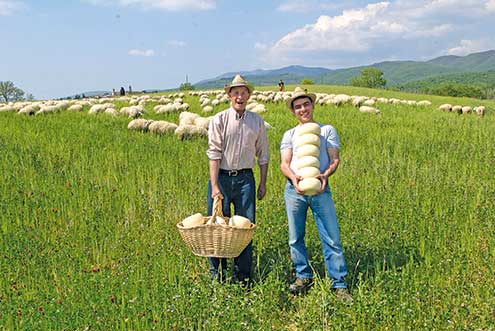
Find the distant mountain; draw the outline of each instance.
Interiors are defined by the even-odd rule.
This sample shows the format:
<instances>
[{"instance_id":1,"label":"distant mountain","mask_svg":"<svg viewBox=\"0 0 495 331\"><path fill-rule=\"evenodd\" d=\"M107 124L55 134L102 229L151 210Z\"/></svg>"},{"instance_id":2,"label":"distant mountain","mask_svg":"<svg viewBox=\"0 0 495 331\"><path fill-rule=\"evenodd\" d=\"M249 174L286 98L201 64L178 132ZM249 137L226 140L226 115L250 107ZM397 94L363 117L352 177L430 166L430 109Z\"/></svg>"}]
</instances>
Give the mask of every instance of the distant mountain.
<instances>
[{"instance_id":1,"label":"distant mountain","mask_svg":"<svg viewBox=\"0 0 495 331\"><path fill-rule=\"evenodd\" d=\"M334 70L323 68L313 68L301 66L290 66L278 69L270 70L259 70L241 72L249 82L257 86L270 85L275 85L280 78L287 84L295 84L300 82L304 78L310 78L317 84L348 85L353 77L359 76L362 69L369 67L374 67L383 71L388 87L400 86L411 82L442 75L457 74L472 72L480 72L495 71L495 49L483 52L475 53L464 56L441 56L428 61L385 61L368 65ZM225 73L215 78L203 80L193 85L198 89L220 88L229 83L236 73Z\"/></svg>"},{"instance_id":2,"label":"distant mountain","mask_svg":"<svg viewBox=\"0 0 495 331\"><path fill-rule=\"evenodd\" d=\"M330 69L318 67L308 67L296 65L293 65L277 69L267 70L258 69L253 71L229 72L213 78L200 81L194 84L197 89L220 88L231 82L234 76L239 73L245 77L251 84L259 86L262 85L276 85L280 78L287 84L292 84L300 82L304 78L308 78L317 77L332 71Z\"/></svg>"}]
</instances>

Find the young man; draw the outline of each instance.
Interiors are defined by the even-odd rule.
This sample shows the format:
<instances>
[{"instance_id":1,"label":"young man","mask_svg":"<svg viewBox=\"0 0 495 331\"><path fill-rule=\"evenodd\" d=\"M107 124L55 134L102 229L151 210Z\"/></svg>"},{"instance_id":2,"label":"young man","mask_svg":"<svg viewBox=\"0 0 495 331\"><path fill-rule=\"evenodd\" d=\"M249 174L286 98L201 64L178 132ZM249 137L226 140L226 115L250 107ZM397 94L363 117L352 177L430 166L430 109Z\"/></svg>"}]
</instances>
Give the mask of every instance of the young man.
<instances>
[{"instance_id":1,"label":"young man","mask_svg":"<svg viewBox=\"0 0 495 331\"><path fill-rule=\"evenodd\" d=\"M319 153L320 173L317 177L321 182L321 190L315 195L306 195L299 185L301 178L296 167L297 157L295 153L294 136L297 126L285 132L281 144L281 170L288 180L285 188L284 197L289 228L289 242L291 257L297 278L294 283L290 285L289 290L295 294L303 293L313 285L313 273L309 264L306 247L304 240L306 219L308 207L312 210L322 245L325 264L328 275L332 280L332 287L339 298L347 300L351 300L344 278L347 273L346 265L340 241L340 237L335 209L328 183L328 178L337 170L339 163L339 152L340 144L336 129L330 125L317 123L321 128ZM314 107L316 95L297 87L291 97L287 101L287 105L298 121L298 126L307 123L316 123L313 118Z\"/></svg>"},{"instance_id":2,"label":"young man","mask_svg":"<svg viewBox=\"0 0 495 331\"><path fill-rule=\"evenodd\" d=\"M208 146L207 155L209 159L210 177L208 185L208 216L212 213L213 199L219 195L223 196L222 207L224 216L231 216L231 203L234 207L234 214L246 217L255 223L255 196L260 200L266 195L266 182L269 158L269 147L263 119L258 115L245 109L253 88L240 75L236 75L231 84L224 87L230 99L230 107L214 116L210 123L208 133ZM252 243L250 243L242 253L234 261L234 269L235 277L245 285L250 283L252 276ZM225 270L227 266L226 259L209 258L211 278L223 280ZM257 162L260 168L260 181L257 190L252 169Z\"/></svg>"}]
</instances>

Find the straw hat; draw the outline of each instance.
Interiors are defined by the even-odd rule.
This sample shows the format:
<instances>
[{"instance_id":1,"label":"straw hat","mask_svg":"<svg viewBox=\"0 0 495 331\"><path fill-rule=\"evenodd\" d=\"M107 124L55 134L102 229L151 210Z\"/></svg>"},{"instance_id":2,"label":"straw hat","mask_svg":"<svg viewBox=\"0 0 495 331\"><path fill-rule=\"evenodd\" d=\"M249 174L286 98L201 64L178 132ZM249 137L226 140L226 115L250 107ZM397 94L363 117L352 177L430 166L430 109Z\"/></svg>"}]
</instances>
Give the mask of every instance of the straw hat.
<instances>
[{"instance_id":1,"label":"straw hat","mask_svg":"<svg viewBox=\"0 0 495 331\"><path fill-rule=\"evenodd\" d=\"M252 94L254 87L247 82L240 74L237 74L233 79L231 84L224 87L224 90L228 93L230 92L231 88L241 86L243 86L247 88L249 92L249 94Z\"/></svg>"},{"instance_id":2,"label":"straw hat","mask_svg":"<svg viewBox=\"0 0 495 331\"><path fill-rule=\"evenodd\" d=\"M296 99L302 97L306 97L312 100L313 105L315 104L316 96L315 94L306 92L305 90L300 87L296 87L293 93L292 94L291 98L289 98L286 102L287 107L292 110L292 102Z\"/></svg>"}]
</instances>

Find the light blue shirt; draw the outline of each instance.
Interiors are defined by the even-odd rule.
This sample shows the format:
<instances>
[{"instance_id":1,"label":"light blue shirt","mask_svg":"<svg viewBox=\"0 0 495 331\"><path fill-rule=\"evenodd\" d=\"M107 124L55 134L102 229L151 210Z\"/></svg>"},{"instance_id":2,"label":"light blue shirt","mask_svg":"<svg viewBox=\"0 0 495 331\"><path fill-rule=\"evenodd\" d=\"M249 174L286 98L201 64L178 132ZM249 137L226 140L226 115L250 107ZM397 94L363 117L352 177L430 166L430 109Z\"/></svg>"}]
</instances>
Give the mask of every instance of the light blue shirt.
<instances>
[{"instance_id":1,"label":"light blue shirt","mask_svg":"<svg viewBox=\"0 0 495 331\"><path fill-rule=\"evenodd\" d=\"M333 148L340 149L340 143L338 135L336 130L333 126L326 124L316 123L321 127L320 140L320 153L319 157L320 165L320 174L327 169L330 163L330 162L327 150L329 148ZM293 128L286 131L283 136L281 143L280 150L281 152L286 149L289 148L293 149L292 154L292 159L290 164L290 168L297 174L297 169L295 165L297 161L297 157L295 153L294 142L294 134L297 126Z\"/></svg>"}]
</instances>

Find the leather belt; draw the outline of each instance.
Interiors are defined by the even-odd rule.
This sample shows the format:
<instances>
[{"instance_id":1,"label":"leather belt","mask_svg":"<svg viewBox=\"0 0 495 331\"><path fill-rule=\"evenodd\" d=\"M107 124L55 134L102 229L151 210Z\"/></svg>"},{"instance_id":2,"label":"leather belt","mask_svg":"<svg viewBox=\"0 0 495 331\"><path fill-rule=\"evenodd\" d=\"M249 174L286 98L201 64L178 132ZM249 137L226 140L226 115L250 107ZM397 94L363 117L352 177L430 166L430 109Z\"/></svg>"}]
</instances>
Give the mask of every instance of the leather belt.
<instances>
[{"instance_id":1,"label":"leather belt","mask_svg":"<svg viewBox=\"0 0 495 331\"><path fill-rule=\"evenodd\" d=\"M252 169L248 168L244 169L236 170L229 170L221 169L220 168L219 173L222 174L230 176L237 176L240 174L251 172L252 172Z\"/></svg>"}]
</instances>

